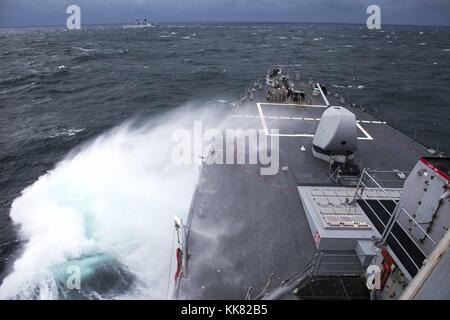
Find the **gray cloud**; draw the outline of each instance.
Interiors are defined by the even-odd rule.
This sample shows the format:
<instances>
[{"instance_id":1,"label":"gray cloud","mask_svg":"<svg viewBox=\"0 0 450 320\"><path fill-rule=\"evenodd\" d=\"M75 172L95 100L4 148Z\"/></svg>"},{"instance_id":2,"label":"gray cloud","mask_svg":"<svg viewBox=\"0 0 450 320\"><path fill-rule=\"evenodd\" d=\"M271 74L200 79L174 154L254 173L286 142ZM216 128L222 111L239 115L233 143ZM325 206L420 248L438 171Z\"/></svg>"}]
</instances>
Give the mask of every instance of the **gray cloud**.
<instances>
[{"instance_id":1,"label":"gray cloud","mask_svg":"<svg viewBox=\"0 0 450 320\"><path fill-rule=\"evenodd\" d=\"M117 23L133 20L137 17L158 21L269 21L324 22L364 23L367 16L365 10L369 4L378 4L382 10L382 22L388 24L420 24L450 25L450 1L445 0L299 0L150 0L0 0L0 26L13 25L35 25L64 24L66 18L65 9L69 4L77 4L82 8L83 23Z\"/></svg>"}]
</instances>

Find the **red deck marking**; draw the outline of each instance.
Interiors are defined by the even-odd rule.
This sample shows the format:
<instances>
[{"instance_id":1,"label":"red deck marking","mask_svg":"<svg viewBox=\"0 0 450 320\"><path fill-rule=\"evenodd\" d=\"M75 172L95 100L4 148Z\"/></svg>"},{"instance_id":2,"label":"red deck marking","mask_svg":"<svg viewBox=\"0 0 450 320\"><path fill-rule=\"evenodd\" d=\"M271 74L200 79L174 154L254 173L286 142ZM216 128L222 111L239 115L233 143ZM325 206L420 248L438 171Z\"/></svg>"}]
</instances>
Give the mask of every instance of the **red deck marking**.
<instances>
[{"instance_id":1,"label":"red deck marking","mask_svg":"<svg viewBox=\"0 0 450 320\"><path fill-rule=\"evenodd\" d=\"M433 164L423 157L421 157L420 160L421 162L430 168L435 172L437 173L448 181L450 181L450 176L433 165Z\"/></svg>"}]
</instances>

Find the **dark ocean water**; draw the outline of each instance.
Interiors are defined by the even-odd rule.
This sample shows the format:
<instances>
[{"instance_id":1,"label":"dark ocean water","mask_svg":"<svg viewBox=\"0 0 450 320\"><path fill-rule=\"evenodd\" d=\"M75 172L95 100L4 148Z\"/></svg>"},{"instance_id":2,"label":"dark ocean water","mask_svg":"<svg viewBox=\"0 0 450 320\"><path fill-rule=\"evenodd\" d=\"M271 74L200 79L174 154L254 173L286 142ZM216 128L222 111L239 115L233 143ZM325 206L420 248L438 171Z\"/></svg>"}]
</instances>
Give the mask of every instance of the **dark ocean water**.
<instances>
[{"instance_id":1,"label":"dark ocean water","mask_svg":"<svg viewBox=\"0 0 450 320\"><path fill-rule=\"evenodd\" d=\"M190 102L201 104L222 100L235 101L252 82L274 64L296 64L304 76L321 81L334 90L349 96L357 104L363 104L381 119L396 123L399 129L423 143L441 151L450 152L450 27L413 27L385 26L382 31L370 31L359 25L260 24L206 25L189 24L185 25L164 25L158 28L136 29L123 29L119 26L91 26L79 31L67 31L60 27L7 29L0 29L0 280L11 274L14 261L27 249L25 240L10 217L10 206L21 191L55 166L70 150L131 118L148 119ZM98 275L102 283L108 282L109 272L105 270ZM122 292L127 291L126 285L117 282ZM131 283L136 275L131 273L127 277ZM102 285L93 286L101 293Z\"/></svg>"}]
</instances>

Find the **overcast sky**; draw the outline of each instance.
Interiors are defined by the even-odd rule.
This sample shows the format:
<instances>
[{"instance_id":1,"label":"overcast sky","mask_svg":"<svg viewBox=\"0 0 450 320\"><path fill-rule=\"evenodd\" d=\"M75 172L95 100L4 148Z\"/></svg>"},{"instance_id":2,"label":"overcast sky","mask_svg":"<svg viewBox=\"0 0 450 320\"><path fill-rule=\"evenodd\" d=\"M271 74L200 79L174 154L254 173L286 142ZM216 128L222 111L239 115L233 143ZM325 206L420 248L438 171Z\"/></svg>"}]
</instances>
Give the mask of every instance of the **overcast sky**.
<instances>
[{"instance_id":1,"label":"overcast sky","mask_svg":"<svg viewBox=\"0 0 450 320\"><path fill-rule=\"evenodd\" d=\"M80 6L82 14L82 24L120 23L146 18L151 21L162 22L183 22L194 21L198 22L251 21L328 22L353 23L365 23L367 18L366 9L369 4L376 4L381 7L382 17L382 24L435 25L450 25L450 0L299 0L67 0L0 0L0 26L64 25L67 17L66 8L69 4L75 4Z\"/></svg>"}]
</instances>

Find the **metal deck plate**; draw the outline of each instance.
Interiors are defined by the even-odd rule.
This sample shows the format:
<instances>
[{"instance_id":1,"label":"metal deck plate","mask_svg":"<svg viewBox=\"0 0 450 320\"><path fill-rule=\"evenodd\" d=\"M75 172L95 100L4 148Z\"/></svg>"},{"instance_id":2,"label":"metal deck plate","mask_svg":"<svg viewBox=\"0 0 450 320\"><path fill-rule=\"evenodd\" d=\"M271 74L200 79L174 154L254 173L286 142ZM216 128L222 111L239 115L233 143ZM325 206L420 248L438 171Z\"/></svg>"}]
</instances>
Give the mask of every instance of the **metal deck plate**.
<instances>
[{"instance_id":1,"label":"metal deck plate","mask_svg":"<svg viewBox=\"0 0 450 320\"><path fill-rule=\"evenodd\" d=\"M178 299L243 299L250 285L257 291L264 287L271 273L275 273L272 281L274 286L298 271L312 259L317 251L304 207L297 191L297 186L327 186L329 164L316 158L311 153L313 134L326 104L321 97L313 97L311 104L320 107L312 107L266 103L267 86L262 90L255 90L253 99L236 106L224 123L225 128L247 128L264 129L265 120L267 129L280 128L280 166L288 166L288 172L279 171L275 176L259 176L259 165L204 165L192 208L188 243L190 256L188 277L182 280ZM372 139L359 139L357 156L361 167L382 170L398 169L405 172L412 169L420 156L428 155L427 148L372 116L356 108L345 107L355 114L358 121L359 137ZM354 223L362 225L357 227L357 232L374 231L365 227L366 220L357 209L348 208ZM300 82L294 86L310 95L312 89ZM335 197L341 199L351 195L341 188ZM339 101L329 94L328 98L330 105L339 105ZM314 196L328 198L318 188ZM341 212L334 211L329 215L344 216ZM319 201L326 206L323 198Z\"/></svg>"}]
</instances>

